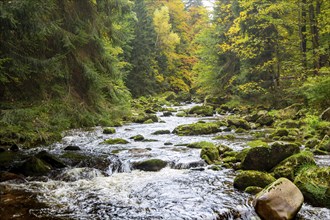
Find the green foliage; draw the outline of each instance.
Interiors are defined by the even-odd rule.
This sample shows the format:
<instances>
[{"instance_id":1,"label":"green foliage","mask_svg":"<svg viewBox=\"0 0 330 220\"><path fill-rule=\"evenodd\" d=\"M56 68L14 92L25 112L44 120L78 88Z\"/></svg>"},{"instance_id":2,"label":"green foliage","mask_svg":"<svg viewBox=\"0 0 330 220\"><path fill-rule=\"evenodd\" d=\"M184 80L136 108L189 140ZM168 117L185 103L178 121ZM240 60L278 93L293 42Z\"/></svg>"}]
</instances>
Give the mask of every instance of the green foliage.
<instances>
[{"instance_id":1,"label":"green foliage","mask_svg":"<svg viewBox=\"0 0 330 220\"><path fill-rule=\"evenodd\" d=\"M303 84L302 90L304 93L308 101L309 106L314 109L316 108L321 109L325 109L330 106L330 78L329 74L324 76L309 78L309 80Z\"/></svg>"}]
</instances>

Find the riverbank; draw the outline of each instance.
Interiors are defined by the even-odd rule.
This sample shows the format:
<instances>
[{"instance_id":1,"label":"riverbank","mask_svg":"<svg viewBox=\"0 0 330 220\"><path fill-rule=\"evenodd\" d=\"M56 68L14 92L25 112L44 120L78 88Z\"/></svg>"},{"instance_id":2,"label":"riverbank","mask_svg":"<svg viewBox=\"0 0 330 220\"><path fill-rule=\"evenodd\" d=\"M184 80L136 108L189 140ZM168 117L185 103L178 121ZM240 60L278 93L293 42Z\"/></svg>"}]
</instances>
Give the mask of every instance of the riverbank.
<instances>
[{"instance_id":1,"label":"riverbank","mask_svg":"<svg viewBox=\"0 0 330 220\"><path fill-rule=\"evenodd\" d=\"M251 145L267 144L270 137L277 129L269 126L261 127L255 127L254 123L243 119L243 114L234 109L220 110L228 107L223 106L218 108L219 114L213 114L214 107L196 107L195 105L169 106L156 105L151 99L143 99L132 104L144 106L143 111L141 107L131 116L136 123L130 123L111 129L97 127L88 131L80 130L73 130L66 133L64 138L58 143L26 151L25 157L21 158L22 162L33 155L48 166L46 173L38 176L22 177L25 181L13 180L2 183L9 186L14 190L21 190L29 192L29 196L38 194L38 202L44 204L38 208L34 208L32 212L38 216L57 217L61 216L67 219L92 218L132 219L141 217L158 219L162 218L169 219L178 218L195 219L229 219L233 218L244 219L252 216L256 216L251 203L252 196L234 188L234 181L238 164L233 160L234 152L242 152ZM216 146L225 145L233 151L226 153L226 158L219 154L219 159L215 165L206 165L206 161L202 161L201 149L190 144L201 142L210 142ZM325 218L329 213L329 209L318 208L305 204L299 214L299 219ZM142 171L150 168L141 167L140 163L152 159L163 161L165 165L152 172ZM64 168L56 168L40 154L43 149L65 164ZM199 131L205 127L207 132L186 136L179 133L181 127L190 124ZM107 144L106 140L114 140L120 138L128 143ZM216 131L208 128L214 124L220 123ZM323 166L329 166L329 159L324 159ZM209 113L212 108L212 116L202 116ZM157 109L149 107L154 105ZM71 150L67 149L71 145Z\"/></svg>"}]
</instances>

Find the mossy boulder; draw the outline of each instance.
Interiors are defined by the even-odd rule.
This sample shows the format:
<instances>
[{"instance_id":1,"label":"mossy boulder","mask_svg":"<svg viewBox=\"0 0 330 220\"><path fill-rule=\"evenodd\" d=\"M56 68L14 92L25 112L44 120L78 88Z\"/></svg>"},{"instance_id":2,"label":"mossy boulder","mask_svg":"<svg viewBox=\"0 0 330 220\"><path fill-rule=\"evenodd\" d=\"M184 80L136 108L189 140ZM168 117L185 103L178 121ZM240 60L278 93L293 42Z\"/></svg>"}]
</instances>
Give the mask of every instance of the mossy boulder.
<instances>
[{"instance_id":1,"label":"mossy boulder","mask_svg":"<svg viewBox=\"0 0 330 220\"><path fill-rule=\"evenodd\" d=\"M291 128L299 128L304 124L302 123L304 122L295 120L289 119L287 120L285 120L278 123L279 128L280 127Z\"/></svg>"},{"instance_id":2,"label":"mossy boulder","mask_svg":"<svg viewBox=\"0 0 330 220\"><path fill-rule=\"evenodd\" d=\"M53 168L62 168L66 167L65 163L55 156L45 151L43 151L39 152L36 156L36 157L45 162Z\"/></svg>"},{"instance_id":3,"label":"mossy boulder","mask_svg":"<svg viewBox=\"0 0 330 220\"><path fill-rule=\"evenodd\" d=\"M255 140L247 142L247 145L251 147L257 147L261 146L268 147L268 144L265 142L261 140L257 139L258 140Z\"/></svg>"},{"instance_id":4,"label":"mossy boulder","mask_svg":"<svg viewBox=\"0 0 330 220\"><path fill-rule=\"evenodd\" d=\"M36 157L32 156L26 160L19 166L15 168L14 167L15 172L20 173L26 176L39 176L46 175L51 171L51 167L46 163Z\"/></svg>"},{"instance_id":5,"label":"mossy boulder","mask_svg":"<svg viewBox=\"0 0 330 220\"><path fill-rule=\"evenodd\" d=\"M211 164L215 163L220 162L220 156L219 149L218 147L214 145L208 144L209 145L204 145L201 151L200 156L207 164Z\"/></svg>"},{"instance_id":6,"label":"mossy boulder","mask_svg":"<svg viewBox=\"0 0 330 220\"><path fill-rule=\"evenodd\" d=\"M132 139L135 141L143 141L145 139L144 136L140 135L136 135L129 138Z\"/></svg>"},{"instance_id":7,"label":"mossy boulder","mask_svg":"<svg viewBox=\"0 0 330 220\"><path fill-rule=\"evenodd\" d=\"M249 149L245 151L244 159L242 160L241 167L244 170L249 170L270 171L274 167L280 162L290 156L300 151L298 145L293 143L288 144L286 143L275 142L270 146L266 146L254 147Z\"/></svg>"},{"instance_id":8,"label":"mossy boulder","mask_svg":"<svg viewBox=\"0 0 330 220\"><path fill-rule=\"evenodd\" d=\"M317 150L324 151L328 153L330 153L330 138L327 134L322 140L316 147Z\"/></svg>"},{"instance_id":9,"label":"mossy boulder","mask_svg":"<svg viewBox=\"0 0 330 220\"><path fill-rule=\"evenodd\" d=\"M179 112L175 115L178 117L185 117L188 115L184 112Z\"/></svg>"},{"instance_id":10,"label":"mossy boulder","mask_svg":"<svg viewBox=\"0 0 330 220\"><path fill-rule=\"evenodd\" d=\"M285 128L281 128L277 129L274 133L273 131L272 136L276 136L281 137L290 135L289 134L289 130Z\"/></svg>"},{"instance_id":11,"label":"mossy boulder","mask_svg":"<svg viewBox=\"0 0 330 220\"><path fill-rule=\"evenodd\" d=\"M263 190L263 188L256 186L251 186L247 187L244 191L245 192L252 195L256 195L257 194Z\"/></svg>"},{"instance_id":12,"label":"mossy boulder","mask_svg":"<svg viewBox=\"0 0 330 220\"><path fill-rule=\"evenodd\" d=\"M115 128L104 128L103 130L103 134L112 134L116 133L116 132Z\"/></svg>"},{"instance_id":13,"label":"mossy boulder","mask_svg":"<svg viewBox=\"0 0 330 220\"><path fill-rule=\"evenodd\" d=\"M108 139L101 143L104 144L114 145L117 144L125 144L129 143L128 141L120 138L116 138L112 139Z\"/></svg>"},{"instance_id":14,"label":"mossy boulder","mask_svg":"<svg viewBox=\"0 0 330 220\"><path fill-rule=\"evenodd\" d=\"M133 117L133 122L138 123L144 123L149 122L147 123L157 122L159 121L157 116L155 114L151 114L141 113L137 116Z\"/></svg>"},{"instance_id":15,"label":"mossy boulder","mask_svg":"<svg viewBox=\"0 0 330 220\"><path fill-rule=\"evenodd\" d=\"M320 142L320 140L316 138L311 138L307 140L305 144L305 147L308 148L312 149L316 147Z\"/></svg>"},{"instance_id":16,"label":"mossy boulder","mask_svg":"<svg viewBox=\"0 0 330 220\"><path fill-rule=\"evenodd\" d=\"M138 162L133 165L134 168L137 169L145 171L158 171L167 166L167 162L159 159L149 159L151 160L141 161L143 162Z\"/></svg>"},{"instance_id":17,"label":"mossy boulder","mask_svg":"<svg viewBox=\"0 0 330 220\"><path fill-rule=\"evenodd\" d=\"M306 165L316 165L313 153L308 151L303 151L301 152L293 155L287 158L281 162L273 169L273 173L276 178L284 177L292 181L294 181L294 179L301 167L305 166Z\"/></svg>"},{"instance_id":18,"label":"mossy boulder","mask_svg":"<svg viewBox=\"0 0 330 220\"><path fill-rule=\"evenodd\" d=\"M195 106L190 109L189 108L188 114L195 114L205 116L213 116L214 110L213 112L213 107L211 106Z\"/></svg>"},{"instance_id":19,"label":"mossy boulder","mask_svg":"<svg viewBox=\"0 0 330 220\"><path fill-rule=\"evenodd\" d=\"M247 130L251 129L251 126L250 125L246 120L237 118L230 118L226 121L228 122L228 126L236 126L234 127L239 128Z\"/></svg>"},{"instance_id":20,"label":"mossy boulder","mask_svg":"<svg viewBox=\"0 0 330 220\"><path fill-rule=\"evenodd\" d=\"M273 116L272 116L268 114L264 115L263 115L259 117L256 121L256 123L257 123L263 126L271 126L274 122L275 121Z\"/></svg>"},{"instance_id":21,"label":"mossy boulder","mask_svg":"<svg viewBox=\"0 0 330 220\"><path fill-rule=\"evenodd\" d=\"M219 135L214 137L213 140L232 140L236 139L236 136L234 135L229 134L227 135Z\"/></svg>"},{"instance_id":22,"label":"mossy boulder","mask_svg":"<svg viewBox=\"0 0 330 220\"><path fill-rule=\"evenodd\" d=\"M156 131L152 133L154 135L158 135L169 134L172 132L169 130L160 130Z\"/></svg>"},{"instance_id":23,"label":"mossy boulder","mask_svg":"<svg viewBox=\"0 0 330 220\"><path fill-rule=\"evenodd\" d=\"M143 124L151 124L155 122L151 119L149 119L145 121L144 120Z\"/></svg>"},{"instance_id":24,"label":"mossy boulder","mask_svg":"<svg viewBox=\"0 0 330 220\"><path fill-rule=\"evenodd\" d=\"M322 168L315 166L306 166L299 172L294 182L297 186L302 192L306 201L314 206L317 206L330 208L330 167L322 167Z\"/></svg>"},{"instance_id":25,"label":"mossy boulder","mask_svg":"<svg viewBox=\"0 0 330 220\"><path fill-rule=\"evenodd\" d=\"M174 133L178 135L195 135L210 134L219 132L220 130L218 123L210 122L206 122L208 123L198 123L181 125L175 128L173 132Z\"/></svg>"},{"instance_id":26,"label":"mossy boulder","mask_svg":"<svg viewBox=\"0 0 330 220\"><path fill-rule=\"evenodd\" d=\"M272 175L267 173L258 171L253 171L249 170L247 171L242 171L235 177L234 182L234 187L240 190L244 191L247 187L254 186L260 187L263 188L265 187L276 180Z\"/></svg>"},{"instance_id":27,"label":"mossy boulder","mask_svg":"<svg viewBox=\"0 0 330 220\"><path fill-rule=\"evenodd\" d=\"M202 149L204 146L204 148L213 147L215 146L213 143L205 141L199 141L201 142L196 142L188 144L187 147L190 148Z\"/></svg>"}]
</instances>

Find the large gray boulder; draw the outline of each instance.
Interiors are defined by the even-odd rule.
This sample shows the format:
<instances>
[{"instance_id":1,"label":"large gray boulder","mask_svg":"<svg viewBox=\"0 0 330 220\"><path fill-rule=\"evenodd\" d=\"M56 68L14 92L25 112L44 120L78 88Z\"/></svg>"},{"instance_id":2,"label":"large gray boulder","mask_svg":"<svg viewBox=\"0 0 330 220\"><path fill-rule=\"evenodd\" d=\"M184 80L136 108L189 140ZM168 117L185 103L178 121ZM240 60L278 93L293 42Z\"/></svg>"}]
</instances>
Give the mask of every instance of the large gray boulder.
<instances>
[{"instance_id":1,"label":"large gray boulder","mask_svg":"<svg viewBox=\"0 0 330 220\"><path fill-rule=\"evenodd\" d=\"M253 202L255 209L258 214L262 219L283 220L288 220L293 219L299 211L303 203L304 199L303 195L299 189L289 180L285 178L280 178L267 187L257 195Z\"/></svg>"}]
</instances>

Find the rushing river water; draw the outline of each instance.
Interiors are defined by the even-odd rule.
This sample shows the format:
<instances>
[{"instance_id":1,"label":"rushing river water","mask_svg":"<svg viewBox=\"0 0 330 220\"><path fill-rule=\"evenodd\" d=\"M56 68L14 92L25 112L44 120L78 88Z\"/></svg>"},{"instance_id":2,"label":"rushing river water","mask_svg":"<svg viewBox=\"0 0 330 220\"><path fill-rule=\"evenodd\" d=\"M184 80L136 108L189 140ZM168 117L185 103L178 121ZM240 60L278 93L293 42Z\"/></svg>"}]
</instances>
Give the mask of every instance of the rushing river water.
<instances>
[{"instance_id":1,"label":"rushing river water","mask_svg":"<svg viewBox=\"0 0 330 220\"><path fill-rule=\"evenodd\" d=\"M116 128L116 134L102 134L102 128L96 128L91 131L72 131L67 134L60 143L49 146L49 151L54 154L62 154L65 147L69 145L79 146L83 152L100 157L106 158L110 164L106 170L100 170L94 167L68 168L48 179L42 181L33 179L25 183L1 183L15 189L26 190L36 194L39 201L46 204L49 208L45 208L30 210L33 215L43 217L56 217L60 219L151 219L185 220L194 219L259 219L254 211L252 204L252 196L238 191L233 188L234 170L222 168L219 172L208 169L205 163L199 158L200 150L188 148L181 145L203 140L226 144L235 150L240 150L246 147L246 142L249 136L242 136L232 141L222 140L212 140L213 135L191 136L178 136L174 134L152 135L156 130L173 130L177 125L192 123L201 120L212 120L212 118L180 117L173 116L164 117L159 113L162 123L144 124L131 124ZM147 172L136 170L131 170L131 163L144 160L157 157L168 162L168 166L158 172ZM296 219L330 219L330 210L325 208L317 208L304 204ZM131 137L140 134L147 139L155 139L157 142L135 142L131 139L129 144L123 145L107 145L102 143L105 139L121 137L127 140ZM321 164L328 163L329 158L320 158ZM192 106L179 107L179 108L188 108ZM114 156L113 151L119 152ZM163 145L170 142L172 145Z\"/></svg>"}]
</instances>

